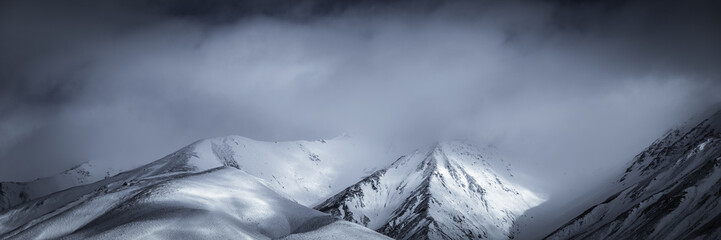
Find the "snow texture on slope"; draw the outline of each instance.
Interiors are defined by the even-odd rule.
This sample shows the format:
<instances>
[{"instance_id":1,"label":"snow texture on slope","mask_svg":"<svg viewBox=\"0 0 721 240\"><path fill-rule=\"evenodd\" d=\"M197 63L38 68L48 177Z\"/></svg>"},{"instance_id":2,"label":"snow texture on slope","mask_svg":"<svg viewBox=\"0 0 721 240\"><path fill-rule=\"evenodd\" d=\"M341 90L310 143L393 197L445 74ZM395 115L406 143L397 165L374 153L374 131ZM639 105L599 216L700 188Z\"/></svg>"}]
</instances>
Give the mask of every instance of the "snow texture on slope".
<instances>
[{"instance_id":1,"label":"snow texture on slope","mask_svg":"<svg viewBox=\"0 0 721 240\"><path fill-rule=\"evenodd\" d=\"M502 239L512 237L510 229L514 220L526 210L543 202L535 194L509 181L511 173L484 158L477 147L459 142L438 143L432 148L417 151L407 156L402 157L386 168L376 172L315 207L320 210L353 222L358 223L397 239Z\"/></svg>"},{"instance_id":2,"label":"snow texture on slope","mask_svg":"<svg viewBox=\"0 0 721 240\"><path fill-rule=\"evenodd\" d=\"M384 153L369 154L359 141L355 141L346 136L342 136L331 140L279 142L268 142L258 141L238 136L229 136L201 141L196 144L193 151L201 158L214 158L228 166L236 167L265 181L269 187L284 196L306 206L312 206L319 203L335 193L356 182L367 174L367 170L386 163L392 158Z\"/></svg>"},{"instance_id":3,"label":"snow texture on slope","mask_svg":"<svg viewBox=\"0 0 721 240\"><path fill-rule=\"evenodd\" d=\"M669 132L635 157L633 161L618 182L624 188L588 210L548 236L546 239L721 239L721 233L721 158L721 110L697 124L680 128Z\"/></svg>"},{"instance_id":4,"label":"snow texture on slope","mask_svg":"<svg viewBox=\"0 0 721 240\"><path fill-rule=\"evenodd\" d=\"M274 190L284 196L307 206L316 204L358 180L386 159L391 159L388 153L368 154L361 141L355 141L347 136L343 136L330 140L275 142L258 141L238 136L228 136L201 140L196 142L160 160L161 163L153 163L143 167L148 174L156 174L156 172L196 172L222 166L226 166L241 169L261 179ZM0 211L54 192L100 180L118 173L119 171L100 167L92 163L85 163L55 176L24 183L8 182L0 182Z\"/></svg>"},{"instance_id":5,"label":"snow texture on slope","mask_svg":"<svg viewBox=\"0 0 721 240\"><path fill-rule=\"evenodd\" d=\"M332 239L355 240L378 239L391 239L374 231L354 223L341 220L338 220L312 231L295 233L285 237L281 238L281 240L311 240Z\"/></svg>"},{"instance_id":6,"label":"snow texture on slope","mask_svg":"<svg viewBox=\"0 0 721 240\"><path fill-rule=\"evenodd\" d=\"M357 231L360 226L350 226L334 223L335 219L327 214L308 208L280 196L255 177L235 168L233 161L221 161L217 158L203 158L194 150L201 141L148 165L90 184L75 187L27 202L0 213L0 239L45 239L52 238L75 239L144 239L151 238L174 239L273 239L287 236L293 233L304 233L312 235L317 228L324 228L319 234L338 232L335 227ZM388 239L380 234L367 234L367 239Z\"/></svg>"},{"instance_id":7,"label":"snow texture on slope","mask_svg":"<svg viewBox=\"0 0 721 240\"><path fill-rule=\"evenodd\" d=\"M117 170L100 166L92 162L85 162L54 176L38 179L28 182L0 182L0 211L36 198L55 192L76 186L91 183L109 177L118 173Z\"/></svg>"}]
</instances>

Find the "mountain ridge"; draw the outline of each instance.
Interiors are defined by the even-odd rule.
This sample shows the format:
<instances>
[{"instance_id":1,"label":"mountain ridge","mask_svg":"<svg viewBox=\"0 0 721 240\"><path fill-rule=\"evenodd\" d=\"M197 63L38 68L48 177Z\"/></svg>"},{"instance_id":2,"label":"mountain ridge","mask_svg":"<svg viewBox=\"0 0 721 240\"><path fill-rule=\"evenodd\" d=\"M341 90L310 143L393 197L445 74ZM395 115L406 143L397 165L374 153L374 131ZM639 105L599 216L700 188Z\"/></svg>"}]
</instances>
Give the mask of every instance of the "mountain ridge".
<instances>
[{"instance_id":1,"label":"mountain ridge","mask_svg":"<svg viewBox=\"0 0 721 240\"><path fill-rule=\"evenodd\" d=\"M719 204L721 193L721 110L696 123L684 126L671 131L652 143L649 147L637 155L617 182L622 190L610 194L606 200L590 208L547 236L546 239L622 239L645 238L665 239L688 238L717 239L721 237L721 208Z\"/></svg>"},{"instance_id":2,"label":"mountain ridge","mask_svg":"<svg viewBox=\"0 0 721 240\"><path fill-rule=\"evenodd\" d=\"M310 141L267 142L259 141L236 135L222 137L210 138L198 140L158 160L165 163L161 166L156 162L143 164L138 168L163 168L153 170L168 173L187 171L201 171L221 166L227 166L241 169L257 177L281 195L307 206L320 201L328 196L362 177L366 170L377 167L376 162L383 161L388 154L377 154L370 156L379 160L371 161L359 161L370 157L361 150L368 146L345 135L333 139ZM72 168L56 175L28 182L0 182L0 211L54 192L97 181L118 174L120 170L103 168L96 164L89 162Z\"/></svg>"},{"instance_id":3,"label":"mountain ridge","mask_svg":"<svg viewBox=\"0 0 721 240\"><path fill-rule=\"evenodd\" d=\"M92 183L117 174L119 170L111 168L99 166L93 162L88 161L81 164L76 165L56 175L40 178L26 182L0 182L0 212L3 210L30 200L72 187L84 184Z\"/></svg>"},{"instance_id":4,"label":"mountain ridge","mask_svg":"<svg viewBox=\"0 0 721 240\"><path fill-rule=\"evenodd\" d=\"M24 239L47 238L84 239L149 238L190 238L311 239L315 236L351 239L388 239L382 235L354 224L339 223L331 216L304 206L277 193L267 182L240 169L243 164L230 157L227 150L214 139L198 141L160 159L142 166L93 183L77 186L28 201L0 212L0 239Z\"/></svg>"},{"instance_id":5,"label":"mountain ridge","mask_svg":"<svg viewBox=\"0 0 721 240\"><path fill-rule=\"evenodd\" d=\"M506 179L495 173L503 170L494 169L491 165L480 153L477 147L462 142L441 142L429 148L418 150L411 154L401 157L385 168L374 173L315 207L317 209L363 225L397 239L449 239L508 238L513 234L508 230L514 219L533 204L538 204L541 200L532 192L509 183ZM474 207L477 202L483 203Z\"/></svg>"}]
</instances>

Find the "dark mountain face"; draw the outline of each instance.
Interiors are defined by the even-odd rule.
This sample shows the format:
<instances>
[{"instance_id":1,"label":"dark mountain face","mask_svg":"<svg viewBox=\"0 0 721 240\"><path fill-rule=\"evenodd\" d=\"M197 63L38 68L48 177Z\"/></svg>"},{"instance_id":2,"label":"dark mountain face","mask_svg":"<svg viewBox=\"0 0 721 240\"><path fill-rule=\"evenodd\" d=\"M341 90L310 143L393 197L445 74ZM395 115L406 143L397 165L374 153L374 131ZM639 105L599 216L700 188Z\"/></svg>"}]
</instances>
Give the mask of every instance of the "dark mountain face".
<instances>
[{"instance_id":1,"label":"dark mountain face","mask_svg":"<svg viewBox=\"0 0 721 240\"><path fill-rule=\"evenodd\" d=\"M637 156L617 183L623 187L621 191L611 194L607 200L594 206L545 238L550 239L671 239L688 238L717 239L721 238L721 208L719 202L721 195L721 111L695 125L683 127L671 131L651 145Z\"/></svg>"}]
</instances>

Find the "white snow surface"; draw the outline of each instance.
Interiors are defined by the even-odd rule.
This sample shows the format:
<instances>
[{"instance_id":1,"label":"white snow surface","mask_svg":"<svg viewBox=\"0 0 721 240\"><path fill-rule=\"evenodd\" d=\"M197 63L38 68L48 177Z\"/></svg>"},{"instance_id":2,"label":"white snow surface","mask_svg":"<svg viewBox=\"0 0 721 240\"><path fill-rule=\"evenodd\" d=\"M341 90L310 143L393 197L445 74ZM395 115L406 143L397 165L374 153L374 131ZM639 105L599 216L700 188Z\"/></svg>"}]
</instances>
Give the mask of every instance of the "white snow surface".
<instances>
[{"instance_id":1,"label":"white snow surface","mask_svg":"<svg viewBox=\"0 0 721 240\"><path fill-rule=\"evenodd\" d=\"M280 240L320 240L331 239L354 240L379 239L391 239L372 230L351 222L339 220L310 232L295 233L282 238Z\"/></svg>"},{"instance_id":2,"label":"white snow surface","mask_svg":"<svg viewBox=\"0 0 721 240\"><path fill-rule=\"evenodd\" d=\"M142 167L147 175L160 175L156 171L172 174L176 172L198 172L222 166L228 166L240 169L259 178L271 188L283 196L307 206L312 206L360 179L374 170L390 162L393 158L391 152L369 151L368 143L345 136L341 136L330 140L274 142L258 141L239 136L222 137L200 140L158 161L163 164L153 163ZM81 185L91 183L116 174L121 171L100 166L96 163L88 162L54 176L24 183L10 182L0 182L0 211L54 192Z\"/></svg>"},{"instance_id":3,"label":"white snow surface","mask_svg":"<svg viewBox=\"0 0 721 240\"><path fill-rule=\"evenodd\" d=\"M28 182L0 182L0 211L8 208L39 197L75 186L91 183L109 177L118 173L118 170L98 164L94 162L86 162L79 165L75 166L56 175L38 179Z\"/></svg>"},{"instance_id":4,"label":"white snow surface","mask_svg":"<svg viewBox=\"0 0 721 240\"><path fill-rule=\"evenodd\" d=\"M75 187L24 203L0 213L0 239L229 239L275 239L297 233L312 236L345 236L334 227L363 232L360 226L333 224L336 220L327 214L311 209L281 196L268 187L264 181L232 166L231 161L219 162L217 158L205 158L194 149L208 141L201 141L164 158L139 168L90 184ZM365 231L365 239L388 239L380 234ZM322 228L321 232L314 233L318 228ZM299 237L294 239L311 239Z\"/></svg>"},{"instance_id":5,"label":"white snow surface","mask_svg":"<svg viewBox=\"0 0 721 240\"><path fill-rule=\"evenodd\" d=\"M481 154L481 150L474 146L460 142L444 142L427 149L418 150L411 154L400 158L385 169L380 170L334 196L315 208L366 226L397 239L416 239L420 238L437 239L506 239L513 236L510 230L515 219L528 209L541 203L542 199L532 192L518 185L514 184L506 166L496 159L486 159Z\"/></svg>"},{"instance_id":6,"label":"white snow surface","mask_svg":"<svg viewBox=\"0 0 721 240\"><path fill-rule=\"evenodd\" d=\"M200 141L192 145L193 151L196 156L190 158L190 164L197 165L200 169L214 167L215 162L209 161L194 162L198 159L212 158L225 165L236 167L252 175L264 180L269 187L285 197L296 201L304 206L312 206L357 181L379 166L383 166L392 160L391 153L370 153L364 144L349 137L343 136L329 140L278 142L268 142L258 141L238 136L229 136ZM203 166L204 162L212 165Z\"/></svg>"}]
</instances>

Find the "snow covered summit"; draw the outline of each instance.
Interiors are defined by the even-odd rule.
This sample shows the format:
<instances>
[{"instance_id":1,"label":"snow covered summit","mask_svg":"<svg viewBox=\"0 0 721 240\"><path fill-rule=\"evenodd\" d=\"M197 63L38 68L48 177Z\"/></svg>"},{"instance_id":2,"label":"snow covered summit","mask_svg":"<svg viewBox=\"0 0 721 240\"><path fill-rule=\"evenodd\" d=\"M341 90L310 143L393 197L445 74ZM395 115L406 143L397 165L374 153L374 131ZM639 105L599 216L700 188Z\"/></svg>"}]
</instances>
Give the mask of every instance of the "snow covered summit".
<instances>
[{"instance_id":1,"label":"snow covered summit","mask_svg":"<svg viewBox=\"0 0 721 240\"><path fill-rule=\"evenodd\" d=\"M363 177L368 169L372 169L385 159L384 154L375 154L367 149L361 142L347 137L340 137L328 140L306 141L271 142L258 141L239 136L228 136L201 140L174 154L188 155L186 165L193 166L199 170L203 170L221 166L227 166L240 169L260 179L272 189L285 197L307 206L311 206L320 202L334 193L350 185Z\"/></svg>"},{"instance_id":2,"label":"snow covered summit","mask_svg":"<svg viewBox=\"0 0 721 240\"><path fill-rule=\"evenodd\" d=\"M285 186L281 180L275 185L261 177L256 177L244 171L245 165L262 166L264 161L274 161L271 155L253 162L243 154L254 153L249 151L242 152L235 150L256 142L239 136L198 141L161 159L145 165L90 184L81 185L22 203L0 212L0 239L145 239L149 238L172 239L315 239L320 238L339 239L386 239L388 238L356 224L339 222L329 215L307 207L285 197L274 190L287 188L285 195L291 194L306 182L300 181ZM294 165L295 158L287 158L284 166L278 157L275 167L246 168L260 174L259 169L269 170L295 166L297 171L309 163ZM299 153L294 147L285 152L274 150L274 154ZM319 155L308 155L308 151L300 150L305 158L320 158ZM318 192L306 191L310 194L300 196L312 196ZM255 153L263 153L259 148L254 148ZM321 160L306 159L310 162L317 162Z\"/></svg>"},{"instance_id":3,"label":"snow covered summit","mask_svg":"<svg viewBox=\"0 0 721 240\"><path fill-rule=\"evenodd\" d=\"M315 207L317 209L366 226L388 236L398 239L505 239L513 236L510 229L515 219L526 210L539 204L543 201L532 192L509 181L511 174L493 164L491 159L484 158L477 147L459 142L447 142L438 144L430 148L418 150L411 154L400 158L389 166L370 175Z\"/></svg>"},{"instance_id":4,"label":"snow covered summit","mask_svg":"<svg viewBox=\"0 0 721 240\"><path fill-rule=\"evenodd\" d=\"M237 136L229 136L198 141L161 159L128 171L88 184L81 182L66 190L25 200L0 212L0 238L141 238L146 237L173 238L178 236L224 238L230 236L253 239L278 238L297 239L352 238L365 239L384 239L375 230L388 236L401 239L445 239L508 238L513 236L510 229L516 218L543 200L528 190L515 184L509 169L501 160L484 157L478 148L461 142L441 143L400 158L385 168L374 172L370 171L384 161L381 154L368 154L366 149L347 138L314 141L264 142ZM309 206L353 222L336 221L329 215L313 209Z\"/></svg>"},{"instance_id":5,"label":"snow covered summit","mask_svg":"<svg viewBox=\"0 0 721 240\"><path fill-rule=\"evenodd\" d=\"M171 174L181 172L198 172L218 167L225 166L241 169L258 178L281 195L306 206L314 205L358 180L385 159L393 159L367 150L363 142L344 136L328 140L308 141L270 142L259 141L239 136L227 136L197 141L159 160L140 167L143 171L136 174L145 175ZM54 192L81 185L95 182L114 175L121 171L104 168L98 164L90 162L74 167L57 175L25 183L13 182L0 182L0 211Z\"/></svg>"}]
</instances>

